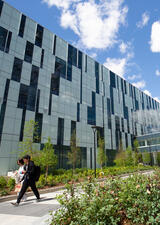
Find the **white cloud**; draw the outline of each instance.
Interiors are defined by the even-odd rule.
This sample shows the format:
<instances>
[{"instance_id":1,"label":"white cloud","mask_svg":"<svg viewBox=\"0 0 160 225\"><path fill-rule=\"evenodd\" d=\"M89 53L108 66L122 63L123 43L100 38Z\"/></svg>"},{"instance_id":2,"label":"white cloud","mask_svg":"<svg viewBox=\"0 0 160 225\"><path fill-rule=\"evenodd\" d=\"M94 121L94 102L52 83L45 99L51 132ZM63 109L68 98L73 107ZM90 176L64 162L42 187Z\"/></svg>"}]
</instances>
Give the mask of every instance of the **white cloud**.
<instances>
[{"instance_id":1,"label":"white cloud","mask_svg":"<svg viewBox=\"0 0 160 225\"><path fill-rule=\"evenodd\" d=\"M142 89L146 86L146 82L144 80L140 80L142 81L139 81L131 84L133 85L139 89Z\"/></svg>"},{"instance_id":2,"label":"white cloud","mask_svg":"<svg viewBox=\"0 0 160 225\"><path fill-rule=\"evenodd\" d=\"M104 62L104 66L105 66L110 70L120 76L123 77L125 73L127 60L126 58L107 58L105 64Z\"/></svg>"},{"instance_id":3,"label":"white cloud","mask_svg":"<svg viewBox=\"0 0 160 225\"><path fill-rule=\"evenodd\" d=\"M141 21L140 21L136 24L138 28L142 28L147 25L150 18L148 13L146 12L145 11L142 15Z\"/></svg>"},{"instance_id":4,"label":"white cloud","mask_svg":"<svg viewBox=\"0 0 160 225\"><path fill-rule=\"evenodd\" d=\"M159 39L160 35L160 21L157 21L152 24L151 35L150 48L152 52L160 52L160 37Z\"/></svg>"},{"instance_id":5,"label":"white cloud","mask_svg":"<svg viewBox=\"0 0 160 225\"><path fill-rule=\"evenodd\" d=\"M67 10L70 6L72 4L78 2L80 2L80 0L42 0L42 2L47 3L48 6L50 7L55 6L62 9Z\"/></svg>"},{"instance_id":6,"label":"white cloud","mask_svg":"<svg viewBox=\"0 0 160 225\"><path fill-rule=\"evenodd\" d=\"M133 59L134 54L133 52L129 52L125 57L121 58L112 58L108 57L105 62L104 65L106 67L110 70L117 74L118 75L124 78L124 76L127 70L127 68L129 65L129 61L132 57Z\"/></svg>"},{"instance_id":7,"label":"white cloud","mask_svg":"<svg viewBox=\"0 0 160 225\"><path fill-rule=\"evenodd\" d=\"M156 72L156 76L160 76L160 72L157 68Z\"/></svg>"},{"instance_id":8,"label":"white cloud","mask_svg":"<svg viewBox=\"0 0 160 225\"><path fill-rule=\"evenodd\" d=\"M93 53L95 52L89 54L91 58L96 58L97 57L97 53Z\"/></svg>"},{"instance_id":9,"label":"white cloud","mask_svg":"<svg viewBox=\"0 0 160 225\"><path fill-rule=\"evenodd\" d=\"M128 45L126 43L122 42L119 47L120 52L122 53L126 53L127 49L128 49Z\"/></svg>"},{"instance_id":10,"label":"white cloud","mask_svg":"<svg viewBox=\"0 0 160 225\"><path fill-rule=\"evenodd\" d=\"M65 28L65 29L69 28L73 30L79 37L79 43L89 49L93 48L97 48L102 49L112 47L117 41L117 36L120 26L125 24L126 14L127 16L128 8L123 5L124 0L99 0L97 4L94 0L88 0L84 1L80 0L42 0L50 6L54 6L58 7L61 11L61 26Z\"/></svg>"},{"instance_id":11,"label":"white cloud","mask_svg":"<svg viewBox=\"0 0 160 225\"><path fill-rule=\"evenodd\" d=\"M139 75L136 75L128 76L128 80L132 81L138 79L142 78L141 77L140 73Z\"/></svg>"},{"instance_id":12,"label":"white cloud","mask_svg":"<svg viewBox=\"0 0 160 225\"><path fill-rule=\"evenodd\" d=\"M152 93L147 90L144 90L143 92L148 95L151 96L153 96L150 94Z\"/></svg>"},{"instance_id":13,"label":"white cloud","mask_svg":"<svg viewBox=\"0 0 160 225\"><path fill-rule=\"evenodd\" d=\"M160 98L158 97L154 97L155 100L160 103Z\"/></svg>"}]
</instances>

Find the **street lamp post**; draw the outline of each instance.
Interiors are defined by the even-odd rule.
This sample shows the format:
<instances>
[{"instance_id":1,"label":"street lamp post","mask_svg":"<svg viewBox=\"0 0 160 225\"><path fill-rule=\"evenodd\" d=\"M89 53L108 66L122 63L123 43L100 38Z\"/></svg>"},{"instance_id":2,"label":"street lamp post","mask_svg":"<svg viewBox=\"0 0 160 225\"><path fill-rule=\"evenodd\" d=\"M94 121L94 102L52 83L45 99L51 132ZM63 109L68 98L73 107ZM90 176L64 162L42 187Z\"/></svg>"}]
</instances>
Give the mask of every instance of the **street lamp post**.
<instances>
[{"instance_id":1,"label":"street lamp post","mask_svg":"<svg viewBox=\"0 0 160 225\"><path fill-rule=\"evenodd\" d=\"M94 167L95 179L96 177L96 132L100 127L95 125L91 127L93 131L94 135Z\"/></svg>"}]
</instances>

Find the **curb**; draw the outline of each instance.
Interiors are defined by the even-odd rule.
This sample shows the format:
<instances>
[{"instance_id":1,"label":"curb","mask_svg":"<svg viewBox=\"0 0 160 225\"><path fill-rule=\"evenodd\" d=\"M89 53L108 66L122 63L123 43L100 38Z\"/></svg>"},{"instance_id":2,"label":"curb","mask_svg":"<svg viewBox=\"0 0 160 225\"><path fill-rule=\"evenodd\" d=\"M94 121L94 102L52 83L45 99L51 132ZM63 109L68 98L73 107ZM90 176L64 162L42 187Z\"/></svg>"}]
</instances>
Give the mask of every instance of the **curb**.
<instances>
[{"instance_id":1,"label":"curb","mask_svg":"<svg viewBox=\"0 0 160 225\"><path fill-rule=\"evenodd\" d=\"M42 194L54 192L61 190L66 189L65 186L65 185L63 186L55 187L44 189L40 189L38 190L40 194ZM146 170L142 171L139 171L131 173L118 175L112 177L115 177L113 178L118 177L127 177L134 174L142 174L148 172L153 172L156 170ZM6 196L0 198L0 203L7 201L13 200L17 199L17 195L10 195ZM29 196L34 196L33 192L28 192L27 194L27 198ZM106 180L106 178L101 178L96 180L100 181L98 182ZM76 186L79 184L81 183L77 183Z\"/></svg>"}]
</instances>

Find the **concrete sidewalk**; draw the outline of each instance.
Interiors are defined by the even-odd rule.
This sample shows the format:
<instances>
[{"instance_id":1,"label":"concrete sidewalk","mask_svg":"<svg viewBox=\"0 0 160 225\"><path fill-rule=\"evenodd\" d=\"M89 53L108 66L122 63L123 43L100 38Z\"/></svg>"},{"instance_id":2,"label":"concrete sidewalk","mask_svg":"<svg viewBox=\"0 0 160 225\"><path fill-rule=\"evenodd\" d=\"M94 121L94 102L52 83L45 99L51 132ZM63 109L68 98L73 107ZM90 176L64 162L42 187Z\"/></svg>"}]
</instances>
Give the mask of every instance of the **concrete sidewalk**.
<instances>
[{"instance_id":1,"label":"concrete sidewalk","mask_svg":"<svg viewBox=\"0 0 160 225\"><path fill-rule=\"evenodd\" d=\"M52 193L41 194L41 201L37 203L35 198L34 196L28 197L26 202L22 202L18 207L11 205L11 202L15 202L15 200L3 202L4 203L0 203L0 225L44 225L49 224L49 221L47 222L51 217L49 214L50 211L54 211L60 206L55 197L61 194L62 194L64 190L60 190L62 191L50 192Z\"/></svg>"}]
</instances>

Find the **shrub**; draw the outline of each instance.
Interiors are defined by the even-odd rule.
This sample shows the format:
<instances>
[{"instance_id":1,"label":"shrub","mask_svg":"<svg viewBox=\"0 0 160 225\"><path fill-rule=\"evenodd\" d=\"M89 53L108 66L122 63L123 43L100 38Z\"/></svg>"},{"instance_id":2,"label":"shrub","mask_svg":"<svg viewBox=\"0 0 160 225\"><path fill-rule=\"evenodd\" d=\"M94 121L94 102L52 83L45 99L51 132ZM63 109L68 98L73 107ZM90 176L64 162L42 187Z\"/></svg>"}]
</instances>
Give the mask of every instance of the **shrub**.
<instances>
[{"instance_id":1,"label":"shrub","mask_svg":"<svg viewBox=\"0 0 160 225\"><path fill-rule=\"evenodd\" d=\"M46 184L45 176L46 175L42 174L39 179L39 180L36 185L37 185L37 188L43 188Z\"/></svg>"},{"instance_id":2,"label":"shrub","mask_svg":"<svg viewBox=\"0 0 160 225\"><path fill-rule=\"evenodd\" d=\"M117 225L127 224L142 225L159 224L160 218L160 206L159 202L160 198L160 170L157 170L156 174L152 178L144 175L135 175L124 180L118 178L114 179L109 177L105 182L96 183L90 179L84 185L80 187L82 189L82 193L79 193L77 198L76 190L73 183L67 186L67 191L62 195L58 197L58 199L62 207L59 208L56 213L52 216L52 220L51 225L57 225L72 224L76 225L81 224L93 224L106 225L104 224Z\"/></svg>"},{"instance_id":3,"label":"shrub","mask_svg":"<svg viewBox=\"0 0 160 225\"><path fill-rule=\"evenodd\" d=\"M9 191L12 191L14 189L15 185L15 179L11 178L9 178L7 184L8 189L9 187Z\"/></svg>"},{"instance_id":4,"label":"shrub","mask_svg":"<svg viewBox=\"0 0 160 225\"><path fill-rule=\"evenodd\" d=\"M2 189L7 186L7 180L2 176L0 176L0 189Z\"/></svg>"},{"instance_id":5,"label":"shrub","mask_svg":"<svg viewBox=\"0 0 160 225\"><path fill-rule=\"evenodd\" d=\"M2 189L0 193L0 196L5 196L9 194L7 190L6 189Z\"/></svg>"},{"instance_id":6,"label":"shrub","mask_svg":"<svg viewBox=\"0 0 160 225\"><path fill-rule=\"evenodd\" d=\"M47 178L47 184L52 187L53 186L55 185L54 177L51 175L50 174Z\"/></svg>"}]
</instances>

